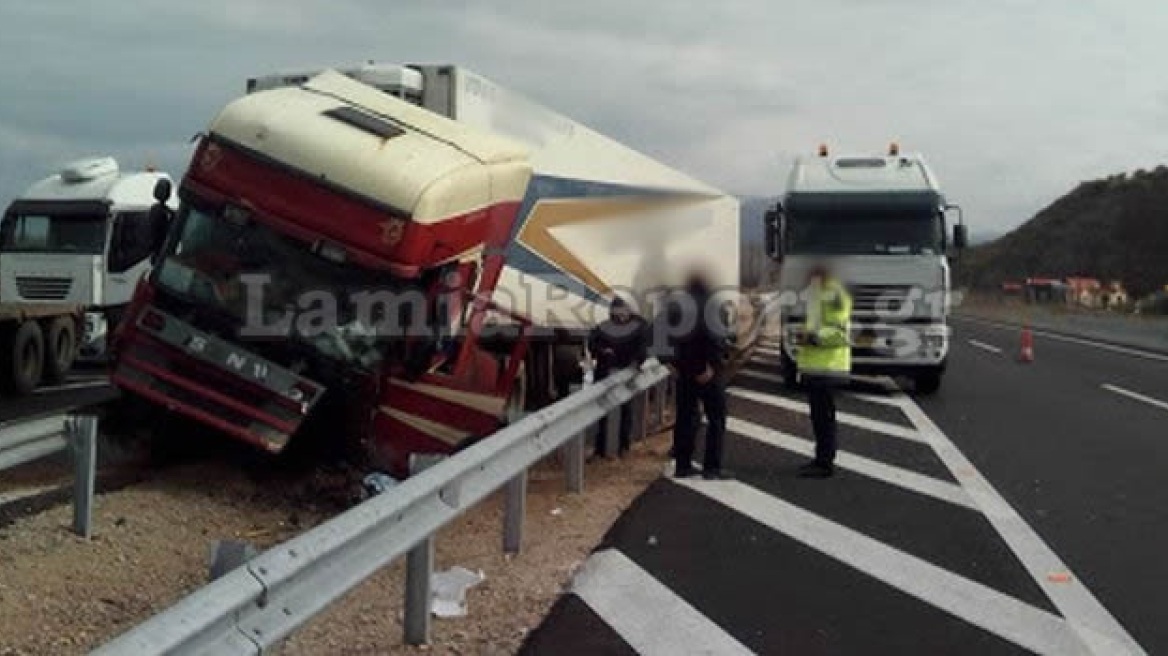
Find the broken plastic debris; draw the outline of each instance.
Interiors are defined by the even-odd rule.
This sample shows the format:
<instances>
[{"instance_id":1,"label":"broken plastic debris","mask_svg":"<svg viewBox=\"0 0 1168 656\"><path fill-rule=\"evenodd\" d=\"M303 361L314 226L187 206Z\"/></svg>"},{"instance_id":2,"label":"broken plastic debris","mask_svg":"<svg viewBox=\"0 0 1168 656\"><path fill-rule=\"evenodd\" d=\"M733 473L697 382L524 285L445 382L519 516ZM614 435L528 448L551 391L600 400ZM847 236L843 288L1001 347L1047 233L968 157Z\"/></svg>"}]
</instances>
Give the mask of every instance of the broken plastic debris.
<instances>
[{"instance_id":1,"label":"broken plastic debris","mask_svg":"<svg viewBox=\"0 0 1168 656\"><path fill-rule=\"evenodd\" d=\"M466 591L486 579L482 571L474 572L460 566L456 566L444 571L433 574L431 581L432 591L432 598L431 611L435 616L446 618L467 616Z\"/></svg>"},{"instance_id":2,"label":"broken plastic debris","mask_svg":"<svg viewBox=\"0 0 1168 656\"><path fill-rule=\"evenodd\" d=\"M649 546L656 546L658 543L657 536L653 535L648 538L647 542Z\"/></svg>"},{"instance_id":3,"label":"broken plastic debris","mask_svg":"<svg viewBox=\"0 0 1168 656\"><path fill-rule=\"evenodd\" d=\"M363 480L363 487L370 496L380 494L396 486L398 483L395 479L381 472L375 472L366 476Z\"/></svg>"},{"instance_id":4,"label":"broken plastic debris","mask_svg":"<svg viewBox=\"0 0 1168 656\"><path fill-rule=\"evenodd\" d=\"M559 516L563 514L563 509L558 507L551 510L550 514L554 516Z\"/></svg>"},{"instance_id":5,"label":"broken plastic debris","mask_svg":"<svg viewBox=\"0 0 1168 656\"><path fill-rule=\"evenodd\" d=\"M1066 583L1070 582L1072 577L1069 573L1065 572L1053 572L1048 575L1048 580L1055 583Z\"/></svg>"}]
</instances>

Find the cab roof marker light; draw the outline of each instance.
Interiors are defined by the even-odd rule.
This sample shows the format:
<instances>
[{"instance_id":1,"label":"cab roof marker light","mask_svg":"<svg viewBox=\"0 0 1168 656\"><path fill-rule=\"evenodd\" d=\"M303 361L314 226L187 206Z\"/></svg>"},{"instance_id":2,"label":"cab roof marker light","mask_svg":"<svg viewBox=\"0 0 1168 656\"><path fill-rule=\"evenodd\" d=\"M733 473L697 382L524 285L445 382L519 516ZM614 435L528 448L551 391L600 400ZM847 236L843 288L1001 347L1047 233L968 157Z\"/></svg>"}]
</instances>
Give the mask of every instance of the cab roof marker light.
<instances>
[{"instance_id":1,"label":"cab roof marker light","mask_svg":"<svg viewBox=\"0 0 1168 656\"><path fill-rule=\"evenodd\" d=\"M827 157L829 153L828 146L825 144L820 144L818 149L818 153L819 157Z\"/></svg>"},{"instance_id":2,"label":"cab roof marker light","mask_svg":"<svg viewBox=\"0 0 1168 656\"><path fill-rule=\"evenodd\" d=\"M894 141L890 143L889 150L889 155L894 157L900 155L900 148L898 143Z\"/></svg>"}]
</instances>

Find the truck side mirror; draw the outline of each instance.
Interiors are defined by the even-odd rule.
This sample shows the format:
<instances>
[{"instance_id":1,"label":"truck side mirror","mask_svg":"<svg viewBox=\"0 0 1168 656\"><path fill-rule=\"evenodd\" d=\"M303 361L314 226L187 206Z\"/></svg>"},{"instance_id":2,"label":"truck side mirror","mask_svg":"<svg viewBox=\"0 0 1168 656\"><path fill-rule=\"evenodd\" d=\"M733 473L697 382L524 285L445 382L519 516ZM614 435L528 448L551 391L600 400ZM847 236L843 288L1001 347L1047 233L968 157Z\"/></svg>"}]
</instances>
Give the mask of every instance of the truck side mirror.
<instances>
[{"instance_id":1,"label":"truck side mirror","mask_svg":"<svg viewBox=\"0 0 1168 656\"><path fill-rule=\"evenodd\" d=\"M153 192L154 199L159 203L164 205L169 201L172 194L172 184L170 180L165 178L161 178L156 181Z\"/></svg>"},{"instance_id":2,"label":"truck side mirror","mask_svg":"<svg viewBox=\"0 0 1168 656\"><path fill-rule=\"evenodd\" d=\"M955 248L959 250L966 248L968 244L967 226L963 224L958 224L953 227L953 240Z\"/></svg>"}]
</instances>

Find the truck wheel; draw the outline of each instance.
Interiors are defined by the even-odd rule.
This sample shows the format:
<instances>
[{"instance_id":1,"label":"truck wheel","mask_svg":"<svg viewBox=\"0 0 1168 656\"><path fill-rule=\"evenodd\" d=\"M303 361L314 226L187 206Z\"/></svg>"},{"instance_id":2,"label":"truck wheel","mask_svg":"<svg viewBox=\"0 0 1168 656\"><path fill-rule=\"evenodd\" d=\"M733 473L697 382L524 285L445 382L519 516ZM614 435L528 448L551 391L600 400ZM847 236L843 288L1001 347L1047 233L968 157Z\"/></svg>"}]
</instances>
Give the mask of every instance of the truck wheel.
<instances>
[{"instance_id":1,"label":"truck wheel","mask_svg":"<svg viewBox=\"0 0 1168 656\"><path fill-rule=\"evenodd\" d=\"M798 388L797 371L797 366L795 362L787 353L784 348L780 355L780 368L785 387L790 390L794 390Z\"/></svg>"},{"instance_id":2,"label":"truck wheel","mask_svg":"<svg viewBox=\"0 0 1168 656\"><path fill-rule=\"evenodd\" d=\"M8 391L18 395L29 394L40 384L44 363L44 342L42 332L38 323L34 321L25 321L14 330L8 343L4 358L9 364L0 383Z\"/></svg>"},{"instance_id":3,"label":"truck wheel","mask_svg":"<svg viewBox=\"0 0 1168 656\"><path fill-rule=\"evenodd\" d=\"M52 385L63 381L72 367L77 353L77 340L75 324L70 317L58 317L49 322L45 338L45 352L44 379Z\"/></svg>"},{"instance_id":4,"label":"truck wheel","mask_svg":"<svg viewBox=\"0 0 1168 656\"><path fill-rule=\"evenodd\" d=\"M931 395L937 392L941 386L942 378L942 372L935 370L916 375L914 378L915 391L919 394L924 395Z\"/></svg>"}]
</instances>

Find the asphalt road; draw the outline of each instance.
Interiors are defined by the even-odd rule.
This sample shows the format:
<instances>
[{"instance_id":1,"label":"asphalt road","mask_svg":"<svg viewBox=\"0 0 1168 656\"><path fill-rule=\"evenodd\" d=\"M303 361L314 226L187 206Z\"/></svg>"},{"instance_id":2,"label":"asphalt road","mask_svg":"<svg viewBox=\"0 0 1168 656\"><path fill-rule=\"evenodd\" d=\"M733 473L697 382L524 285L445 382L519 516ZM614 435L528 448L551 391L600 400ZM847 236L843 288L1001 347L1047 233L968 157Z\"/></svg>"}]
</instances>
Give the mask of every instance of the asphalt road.
<instances>
[{"instance_id":1,"label":"asphalt road","mask_svg":"<svg viewBox=\"0 0 1168 656\"><path fill-rule=\"evenodd\" d=\"M107 375L97 370L84 370L73 373L62 385L40 388L29 396L17 397L0 395L0 424L62 411L69 408L98 404L114 398L115 392L113 387L109 385Z\"/></svg>"},{"instance_id":2,"label":"asphalt road","mask_svg":"<svg viewBox=\"0 0 1168 656\"><path fill-rule=\"evenodd\" d=\"M940 394L916 400L895 389L841 397L841 453L838 476L827 481L797 479L794 471L809 451L811 430L799 398L782 391L774 380L778 367L765 354L748 366L732 385L727 465L737 473L732 482L659 480L617 522L543 625L530 636L523 653L745 653L852 654L1168 653L1168 420L1168 358L1055 337L1036 337L1034 363L1017 363L1018 331L958 321L949 374Z\"/></svg>"}]
</instances>

